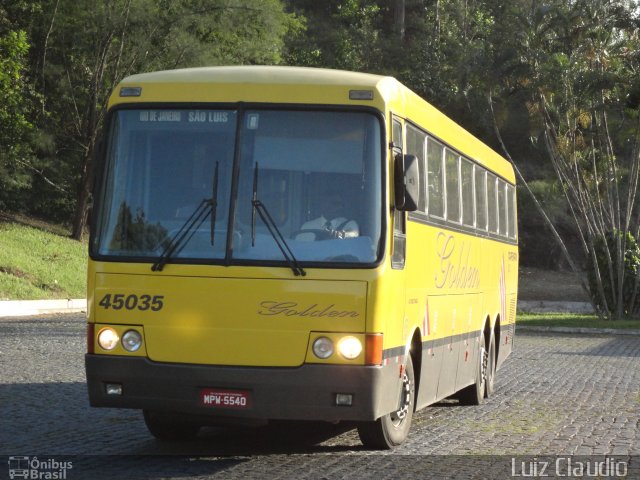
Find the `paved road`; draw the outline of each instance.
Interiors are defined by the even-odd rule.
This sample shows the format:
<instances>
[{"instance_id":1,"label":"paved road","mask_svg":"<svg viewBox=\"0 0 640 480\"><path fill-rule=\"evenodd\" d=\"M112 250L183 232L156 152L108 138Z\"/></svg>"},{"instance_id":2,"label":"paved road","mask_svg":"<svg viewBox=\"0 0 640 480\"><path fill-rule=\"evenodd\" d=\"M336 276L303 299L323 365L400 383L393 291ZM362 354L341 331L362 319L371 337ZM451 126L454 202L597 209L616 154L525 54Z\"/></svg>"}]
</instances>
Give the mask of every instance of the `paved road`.
<instances>
[{"instance_id":1,"label":"paved road","mask_svg":"<svg viewBox=\"0 0 640 480\"><path fill-rule=\"evenodd\" d=\"M82 314L0 319L0 456L0 479L8 475L7 456L37 456L40 462L49 459L73 461L74 469L68 470L66 478L209 478L213 476L221 478L425 478L425 472L440 478L504 478L542 461L542 456L606 455L624 463L629 475L640 474L632 455L640 455L640 337L620 336L517 334L515 351L498 374L497 391L492 400L479 407L463 407L450 400L417 413L408 443L390 453L363 451L355 431L348 426L280 424L260 429L206 429L198 440L184 444L163 444L151 438L138 411L89 408L84 377L85 325Z\"/></svg>"}]
</instances>

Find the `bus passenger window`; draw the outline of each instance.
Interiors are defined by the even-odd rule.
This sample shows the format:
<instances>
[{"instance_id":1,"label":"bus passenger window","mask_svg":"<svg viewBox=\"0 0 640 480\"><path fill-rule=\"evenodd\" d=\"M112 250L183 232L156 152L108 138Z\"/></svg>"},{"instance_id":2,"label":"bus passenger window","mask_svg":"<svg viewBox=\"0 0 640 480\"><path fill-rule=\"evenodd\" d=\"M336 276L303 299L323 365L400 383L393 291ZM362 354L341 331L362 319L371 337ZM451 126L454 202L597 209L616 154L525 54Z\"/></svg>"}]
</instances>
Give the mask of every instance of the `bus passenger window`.
<instances>
[{"instance_id":1,"label":"bus passenger window","mask_svg":"<svg viewBox=\"0 0 640 480\"><path fill-rule=\"evenodd\" d=\"M451 221L455 223L460 223L460 197L459 164L459 156L452 151L447 149L445 157L446 175L446 187L447 208L446 212L447 220Z\"/></svg>"},{"instance_id":2,"label":"bus passenger window","mask_svg":"<svg viewBox=\"0 0 640 480\"><path fill-rule=\"evenodd\" d=\"M515 188L511 185L507 185L507 197L508 219L509 224L508 231L508 235L510 239L515 239L517 230L516 219L516 209Z\"/></svg>"},{"instance_id":3,"label":"bus passenger window","mask_svg":"<svg viewBox=\"0 0 640 480\"><path fill-rule=\"evenodd\" d=\"M406 138L407 136L407 145L406 149L408 154L411 154L416 156L418 160L418 165L420 181L420 194L418 204L418 211L422 212L426 212L426 203L424 183L425 175L424 168L424 151L426 134L411 125L407 125Z\"/></svg>"},{"instance_id":4,"label":"bus passenger window","mask_svg":"<svg viewBox=\"0 0 640 480\"><path fill-rule=\"evenodd\" d=\"M428 138L427 149L427 168L428 202L428 214L438 217L444 217L444 199L443 176L443 153L444 149L443 145L431 138Z\"/></svg>"},{"instance_id":5,"label":"bus passenger window","mask_svg":"<svg viewBox=\"0 0 640 480\"><path fill-rule=\"evenodd\" d=\"M498 196L499 218L499 234L503 236L507 236L507 212L506 189L506 184L503 180L498 180Z\"/></svg>"},{"instance_id":6,"label":"bus passenger window","mask_svg":"<svg viewBox=\"0 0 640 480\"><path fill-rule=\"evenodd\" d=\"M496 185L497 179L495 175L487 173L487 187L488 209L488 219L489 231L492 233L498 233L498 224L497 197L497 187Z\"/></svg>"},{"instance_id":7,"label":"bus passenger window","mask_svg":"<svg viewBox=\"0 0 640 480\"><path fill-rule=\"evenodd\" d=\"M474 227L474 215L475 211L474 204L474 167L472 163L465 159L461 159L462 201L462 220L464 225Z\"/></svg>"},{"instance_id":8,"label":"bus passenger window","mask_svg":"<svg viewBox=\"0 0 640 480\"><path fill-rule=\"evenodd\" d=\"M483 168L476 166L475 171L475 184L476 206L476 228L482 231L487 231L487 199L486 176L486 172Z\"/></svg>"}]
</instances>

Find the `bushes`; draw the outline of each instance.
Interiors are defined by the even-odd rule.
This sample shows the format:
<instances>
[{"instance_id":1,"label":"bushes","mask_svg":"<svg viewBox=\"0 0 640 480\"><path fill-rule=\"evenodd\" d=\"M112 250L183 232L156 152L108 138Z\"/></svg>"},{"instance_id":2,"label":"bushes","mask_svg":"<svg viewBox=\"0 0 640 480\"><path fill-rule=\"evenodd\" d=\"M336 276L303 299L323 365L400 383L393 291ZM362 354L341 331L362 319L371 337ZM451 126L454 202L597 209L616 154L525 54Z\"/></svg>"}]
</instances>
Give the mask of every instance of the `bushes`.
<instances>
[{"instance_id":1,"label":"bushes","mask_svg":"<svg viewBox=\"0 0 640 480\"><path fill-rule=\"evenodd\" d=\"M606 315L613 318L636 316L640 315L640 247L631 233L625 233L615 230L597 238L590 253L588 261L588 275L590 292L593 302ZM620 255L617 253L624 250L624 265L620 267ZM623 291L620 300L620 287ZM620 282L620 273L622 273L622 282ZM598 283L598 272L601 282ZM596 273L596 264L598 269Z\"/></svg>"}]
</instances>

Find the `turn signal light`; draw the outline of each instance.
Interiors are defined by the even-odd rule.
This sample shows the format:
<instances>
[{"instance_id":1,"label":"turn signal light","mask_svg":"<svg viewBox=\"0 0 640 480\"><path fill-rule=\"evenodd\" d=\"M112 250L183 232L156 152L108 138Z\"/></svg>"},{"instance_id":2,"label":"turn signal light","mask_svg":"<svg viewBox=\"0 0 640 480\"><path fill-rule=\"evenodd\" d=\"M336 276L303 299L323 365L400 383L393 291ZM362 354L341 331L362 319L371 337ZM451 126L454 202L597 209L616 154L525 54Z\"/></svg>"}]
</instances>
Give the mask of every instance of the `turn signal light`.
<instances>
[{"instance_id":1,"label":"turn signal light","mask_svg":"<svg viewBox=\"0 0 640 480\"><path fill-rule=\"evenodd\" d=\"M88 323L87 326L87 353L90 354L96 353L95 352L94 340L95 336L95 324L93 323Z\"/></svg>"},{"instance_id":2,"label":"turn signal light","mask_svg":"<svg viewBox=\"0 0 640 480\"><path fill-rule=\"evenodd\" d=\"M365 334L365 365L382 365L383 341L383 334Z\"/></svg>"}]
</instances>

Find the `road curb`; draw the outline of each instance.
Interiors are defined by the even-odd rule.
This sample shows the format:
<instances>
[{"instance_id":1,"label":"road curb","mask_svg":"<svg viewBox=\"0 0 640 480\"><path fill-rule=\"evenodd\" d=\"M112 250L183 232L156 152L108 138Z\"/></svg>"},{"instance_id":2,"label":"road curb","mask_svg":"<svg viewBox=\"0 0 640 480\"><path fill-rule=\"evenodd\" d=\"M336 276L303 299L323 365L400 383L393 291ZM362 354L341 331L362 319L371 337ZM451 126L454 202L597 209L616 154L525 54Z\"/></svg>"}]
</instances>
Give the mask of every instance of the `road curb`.
<instances>
[{"instance_id":1,"label":"road curb","mask_svg":"<svg viewBox=\"0 0 640 480\"><path fill-rule=\"evenodd\" d=\"M6 301L0 301L0 317L10 317L29 316L46 314L63 313L86 312L87 307L87 303L86 299L63 299L61 300L28 300Z\"/></svg>"}]
</instances>

